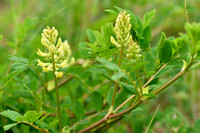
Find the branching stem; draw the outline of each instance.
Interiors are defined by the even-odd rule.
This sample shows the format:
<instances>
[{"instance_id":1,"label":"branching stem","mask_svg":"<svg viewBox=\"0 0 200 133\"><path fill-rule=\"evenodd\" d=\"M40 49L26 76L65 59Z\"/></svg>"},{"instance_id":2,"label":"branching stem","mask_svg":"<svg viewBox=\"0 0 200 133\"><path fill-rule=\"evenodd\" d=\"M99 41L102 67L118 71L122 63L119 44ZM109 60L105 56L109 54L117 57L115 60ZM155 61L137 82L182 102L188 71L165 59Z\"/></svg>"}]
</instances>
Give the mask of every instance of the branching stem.
<instances>
[{"instance_id":1,"label":"branching stem","mask_svg":"<svg viewBox=\"0 0 200 133\"><path fill-rule=\"evenodd\" d=\"M40 128L37 126L31 123L24 121L20 121L17 123L25 124L31 126L36 129L41 131L42 132L50 133L48 130Z\"/></svg>"},{"instance_id":2,"label":"branching stem","mask_svg":"<svg viewBox=\"0 0 200 133\"><path fill-rule=\"evenodd\" d=\"M127 109L118 113L109 115L106 119L105 117L100 120L92 125L80 131L79 133L83 133L88 132L95 128L99 127L101 125L106 122L108 122L109 119L113 119L121 117L126 114L130 112L131 111L136 108L144 102L144 99L143 101L140 97L137 101L137 102ZM157 95L164 91L164 89L165 91L167 87L173 83L179 78L187 72L187 71L190 67L192 63L192 59L191 61L187 66L187 67L183 69L171 79L166 83L160 87L160 88L153 92L156 96ZM151 99L151 96L150 98L145 100L145 101ZM126 103L126 101L123 103L122 104ZM123 105L118 106L120 107Z\"/></svg>"}]
</instances>

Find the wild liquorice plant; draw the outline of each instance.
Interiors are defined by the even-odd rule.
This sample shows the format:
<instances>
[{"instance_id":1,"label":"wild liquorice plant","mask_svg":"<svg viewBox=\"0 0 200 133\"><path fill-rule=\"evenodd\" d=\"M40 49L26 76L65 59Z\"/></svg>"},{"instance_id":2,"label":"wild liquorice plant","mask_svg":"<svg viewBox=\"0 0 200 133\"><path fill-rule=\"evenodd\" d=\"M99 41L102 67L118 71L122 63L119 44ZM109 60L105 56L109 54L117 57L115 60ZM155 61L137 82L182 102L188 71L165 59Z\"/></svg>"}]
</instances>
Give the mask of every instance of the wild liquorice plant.
<instances>
[{"instance_id":1,"label":"wild liquorice plant","mask_svg":"<svg viewBox=\"0 0 200 133\"><path fill-rule=\"evenodd\" d=\"M24 116L13 110L5 110L0 114L11 119L15 123L3 126L5 131L20 123L28 125L42 132L59 132L55 126L59 121L59 131L65 133L71 130L77 131L81 133L102 130L107 127L112 123L116 122L145 102L154 98L159 94L164 91L188 71L199 67L200 51L200 23L185 23L186 34L180 33L180 37L167 37L163 32L159 42L155 47L151 48L150 44L151 40L151 33L150 22L155 14L155 10L147 12L144 16L143 21L137 16L129 10L116 7L117 11L109 9L105 10L117 17L115 24L109 23L102 26L100 31L87 30L87 34L89 42L80 42L79 47L80 58L74 65L74 58L71 58L71 52L70 47L66 40L63 43L60 37L57 41L58 31L53 27L52 29L48 27L43 30L41 42L44 47L45 52L42 52L39 48L37 54L43 58L42 62L40 59L30 61L30 60L14 56L10 59L14 61L12 68L15 71L20 68L23 72L26 69L34 71L38 79L41 83L43 92L40 88L35 92L25 85L32 94L35 100L35 104L42 106L36 111L27 111ZM62 87L70 92L59 99L58 89ZM52 91L56 90L57 107L53 108ZM54 83L50 80L44 79L50 75L49 71L53 72ZM171 74L166 81L161 80L164 74L166 77L170 70ZM48 124L43 120L52 121L50 116L59 118ZM41 66L44 73L41 74L40 68L37 69L36 62ZM63 80L64 75L70 76ZM61 77L61 81L58 83L57 79ZM67 82L69 87L63 87ZM69 85L71 81L74 85ZM62 122L66 120L67 118L68 122ZM70 105L66 106L67 102ZM65 97L69 98L67 101Z\"/></svg>"}]
</instances>

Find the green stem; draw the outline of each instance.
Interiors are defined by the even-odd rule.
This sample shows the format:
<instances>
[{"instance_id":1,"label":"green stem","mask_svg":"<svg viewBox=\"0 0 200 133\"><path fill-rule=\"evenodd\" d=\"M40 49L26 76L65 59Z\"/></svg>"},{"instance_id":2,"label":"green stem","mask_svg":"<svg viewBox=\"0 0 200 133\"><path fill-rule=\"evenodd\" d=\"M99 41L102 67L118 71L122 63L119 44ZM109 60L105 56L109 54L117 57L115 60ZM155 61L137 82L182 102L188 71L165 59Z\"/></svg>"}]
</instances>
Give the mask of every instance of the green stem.
<instances>
[{"instance_id":1,"label":"green stem","mask_svg":"<svg viewBox=\"0 0 200 133\"><path fill-rule=\"evenodd\" d=\"M52 53L53 70L53 72L55 83L56 92L57 104L57 112L59 119L59 131L63 130L62 129L61 115L60 110L59 96L59 94L57 80L55 73L56 72L55 67L54 55Z\"/></svg>"},{"instance_id":2,"label":"green stem","mask_svg":"<svg viewBox=\"0 0 200 133\"><path fill-rule=\"evenodd\" d=\"M117 89L118 85L118 83L116 81L115 84L113 94L111 105L111 108L113 108L116 94ZM118 64L119 68L121 66L121 62L123 54L123 45L120 51L120 55Z\"/></svg>"},{"instance_id":3,"label":"green stem","mask_svg":"<svg viewBox=\"0 0 200 133\"><path fill-rule=\"evenodd\" d=\"M48 89L48 76L46 72L45 74L45 90L47 93Z\"/></svg>"},{"instance_id":4,"label":"green stem","mask_svg":"<svg viewBox=\"0 0 200 133\"><path fill-rule=\"evenodd\" d=\"M136 73L138 81L140 92L140 94L143 94L142 85L140 78L140 75L138 70L136 70Z\"/></svg>"},{"instance_id":5,"label":"green stem","mask_svg":"<svg viewBox=\"0 0 200 133\"><path fill-rule=\"evenodd\" d=\"M160 104L159 104L156 109L153 115L153 117L152 117L150 122L146 130L145 129L145 133L148 133L149 128L151 125L155 117L160 106Z\"/></svg>"},{"instance_id":6,"label":"green stem","mask_svg":"<svg viewBox=\"0 0 200 133\"><path fill-rule=\"evenodd\" d=\"M141 96L141 95L134 81L128 72L127 74L126 74L131 81L134 87L135 87L135 91L136 90L138 95Z\"/></svg>"},{"instance_id":7,"label":"green stem","mask_svg":"<svg viewBox=\"0 0 200 133\"><path fill-rule=\"evenodd\" d=\"M42 132L50 133L48 130L40 128L37 126L31 123L24 121L20 121L17 123L25 124L31 126L36 129L41 131Z\"/></svg>"}]
</instances>

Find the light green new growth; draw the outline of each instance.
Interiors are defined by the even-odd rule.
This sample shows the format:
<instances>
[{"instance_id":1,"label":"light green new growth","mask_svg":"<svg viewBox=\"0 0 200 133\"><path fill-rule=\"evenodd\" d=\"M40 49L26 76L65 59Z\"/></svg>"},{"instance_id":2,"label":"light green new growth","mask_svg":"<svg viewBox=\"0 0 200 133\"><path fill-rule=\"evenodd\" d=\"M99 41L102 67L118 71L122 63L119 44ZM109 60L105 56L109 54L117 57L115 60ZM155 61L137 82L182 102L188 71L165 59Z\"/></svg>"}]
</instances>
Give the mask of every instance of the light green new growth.
<instances>
[{"instance_id":1,"label":"light green new growth","mask_svg":"<svg viewBox=\"0 0 200 133\"><path fill-rule=\"evenodd\" d=\"M142 55L140 53L140 48L138 44L136 42L132 41L129 45L129 48L128 46L126 57L131 60L133 59L137 59L141 57Z\"/></svg>"},{"instance_id":2,"label":"light green new growth","mask_svg":"<svg viewBox=\"0 0 200 133\"><path fill-rule=\"evenodd\" d=\"M63 74L63 72L58 70L60 69L58 68L64 68L69 66L74 63L74 58L70 59L71 53L70 45L69 45L67 41L62 42L61 38L58 39L58 41L57 41L58 31L53 27L52 28L52 29L47 26L47 28L43 30L41 42L44 47L45 47L46 51L47 52L42 52L39 48L37 54L40 56L45 58L44 60L45 62L43 62L42 61L38 59L38 65L41 66L44 72L53 71L53 63L52 59L54 59L55 65L55 70L56 70L54 74L56 75L56 78L61 78ZM47 62L45 61L49 61L51 62ZM56 45L56 40L57 42L57 44Z\"/></svg>"},{"instance_id":3,"label":"light green new growth","mask_svg":"<svg viewBox=\"0 0 200 133\"><path fill-rule=\"evenodd\" d=\"M120 12L116 20L116 23L114 29L115 34L116 34L117 39L116 41L112 35L110 39L111 41L111 42L119 48L128 46L128 44L132 42L132 36L130 34L131 27L130 20L130 14L127 14L126 16L126 11L122 12Z\"/></svg>"}]
</instances>

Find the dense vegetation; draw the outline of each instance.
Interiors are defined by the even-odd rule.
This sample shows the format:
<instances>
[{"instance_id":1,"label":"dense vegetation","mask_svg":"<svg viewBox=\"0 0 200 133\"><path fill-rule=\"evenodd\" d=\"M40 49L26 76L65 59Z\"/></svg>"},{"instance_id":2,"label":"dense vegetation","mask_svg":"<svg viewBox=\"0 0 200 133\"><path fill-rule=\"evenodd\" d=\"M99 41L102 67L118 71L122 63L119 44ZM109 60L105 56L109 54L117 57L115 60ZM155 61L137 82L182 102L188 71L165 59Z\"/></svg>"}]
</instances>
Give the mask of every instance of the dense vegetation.
<instances>
[{"instance_id":1,"label":"dense vegetation","mask_svg":"<svg viewBox=\"0 0 200 133\"><path fill-rule=\"evenodd\" d=\"M77 0L45 1L6 0L1 2L1 19L0 32L1 55L0 108L0 132L26 133L49 132L60 132L64 133L75 132L111 132L115 133L128 132L171 132L188 133L192 132L196 133L200 132L200 119L199 96L200 90L198 78L198 69L200 66L200 26L198 14L200 2L194 0L187 3L184 1L177 1L165 2L157 0L140 0L133 2L129 0L122 1L118 0L105 1L91 0L81 1Z\"/></svg>"}]
</instances>

